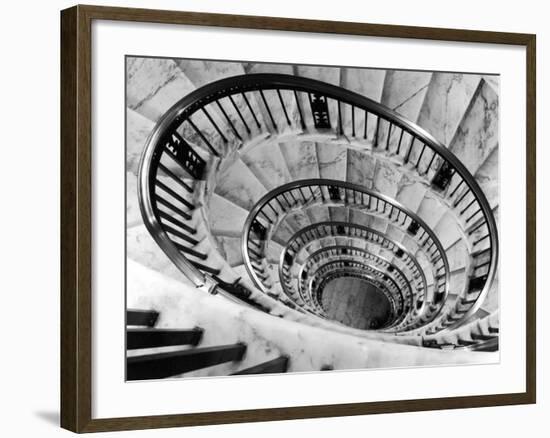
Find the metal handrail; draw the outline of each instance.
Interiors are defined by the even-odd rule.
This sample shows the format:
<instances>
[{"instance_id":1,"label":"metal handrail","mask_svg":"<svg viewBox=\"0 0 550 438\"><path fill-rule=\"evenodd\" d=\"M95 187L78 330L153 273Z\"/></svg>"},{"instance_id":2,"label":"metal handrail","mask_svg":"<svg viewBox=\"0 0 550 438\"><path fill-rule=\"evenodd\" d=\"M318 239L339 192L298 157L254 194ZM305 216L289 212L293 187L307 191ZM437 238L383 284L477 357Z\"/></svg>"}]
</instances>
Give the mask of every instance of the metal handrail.
<instances>
[{"instance_id":1,"label":"metal handrail","mask_svg":"<svg viewBox=\"0 0 550 438\"><path fill-rule=\"evenodd\" d=\"M348 261L357 262L376 270L381 274L384 281L386 275L387 277L386 281L390 280L394 287L394 289L387 289L392 293L399 293L399 301L404 302L406 297L409 304L407 309L413 307L413 295L409 285L404 278L400 279L406 283L405 288L408 293L403 294L403 289L398 283L394 275L383 269L372 265L365 261L371 261L370 258L365 259L361 258L357 259L351 255L344 255L337 258L332 257L322 258L309 266L308 275L305 280L299 274L299 288L304 289L304 283L309 283L308 277L312 279L314 279L317 274L318 270L315 266L328 260L331 261L339 261L337 262ZM308 288L307 292L307 296L310 297L316 292ZM380 261L384 261L384 259L371 254L375 258L380 259ZM309 269L312 269L313 266L314 273L310 274ZM402 272L398 271L397 274L403 276ZM386 265L392 265L385 261ZM301 290L300 293L302 295Z\"/></svg>"},{"instance_id":2,"label":"metal handrail","mask_svg":"<svg viewBox=\"0 0 550 438\"><path fill-rule=\"evenodd\" d=\"M246 269L257 287L265 291L264 286L252 265L249 251L252 227L257 221L260 214L264 214L264 220L269 217L265 212L272 201L296 189L313 187L320 190L331 187L341 188L345 191L349 190L366 196L370 209L371 199L376 199L376 212L385 215L387 210L386 205L391 206L389 215L394 225L400 222L400 226L408 225L414 221L418 226L418 235L422 237L428 236L424 242L418 244L421 249L425 246L430 248L434 246L436 250L432 252L432 259L441 260L444 270L444 288L442 302L446 299L448 292L448 287L450 275L448 262L443 247L433 232L419 216L406 207L390 198L373 190L358 185L343 181L324 179L309 179L295 181L281 186L269 192L260 199L250 211L243 228L242 239L242 251ZM322 191L319 197L313 195L310 199L304 199L302 203L297 202L295 206L322 204L327 203ZM345 203L351 209L356 205L366 206L363 195L358 203L353 195L355 203ZM291 238L281 256L282 261L290 246ZM378 211L378 199L384 202L382 212ZM280 262L279 274L282 279L282 271ZM366 213L373 214L372 210ZM305 230L310 229L306 226ZM333 200L328 202L337 202Z\"/></svg>"},{"instance_id":3,"label":"metal handrail","mask_svg":"<svg viewBox=\"0 0 550 438\"><path fill-rule=\"evenodd\" d=\"M303 273L306 269L308 273L312 266L318 263L323 259L324 253L336 252L336 256L341 257L353 259L357 256L353 254L342 254L342 250L361 253L365 259L372 260L379 265L385 265L386 271L384 273L390 277L399 277L405 283L405 287L408 291L407 297L408 295L412 307L413 293L411 287L412 281L408 282L406 275L398 267L382 256L376 255L362 248L342 245L335 245L321 248L308 256L307 260L303 264L298 273L299 285L303 284ZM331 259L334 255L329 253L324 259ZM393 281L397 284L397 279ZM392 272L388 269L391 267Z\"/></svg>"},{"instance_id":4,"label":"metal handrail","mask_svg":"<svg viewBox=\"0 0 550 438\"><path fill-rule=\"evenodd\" d=\"M354 110L363 110L366 118L369 113L377 117L377 126L386 122L389 133L400 134L397 154L402 146L403 133L411 137L405 160L408 163L414 148L419 145L422 151L414 167L421 175L427 177L431 174L440 175L442 171L450 181L449 190L454 183L453 194L461 186L461 192L457 192L458 201L452 207L458 207L468 194L474 197L461 212L462 216L473 204L477 210L467 218L467 222L480 213L483 219L473 223L469 230L478 229L485 224L488 234L474 242L474 246L484 239L489 239L490 262L483 286L474 303L462 319L463 320L474 314L481 305L494 279L498 258L498 236L495 222L489 205L478 184L462 163L441 143L423 129L417 126L389 108L356 93L323 82L301 77L276 74L254 74L225 78L197 89L180 100L161 117L148 139L140 161L138 180L138 193L140 208L146 227L158 244L177 267L198 287L212 287L209 281L211 277L206 275L183 255L174 244L161 225L158 215L157 207L153 202L154 182L160 157L166 149L163 141L166 136L176 132L178 127L187 120L192 125L190 117L208 105L235 94L241 94L246 98L246 93L267 90L289 90L298 93L303 93L337 101L339 113L341 105L349 105ZM427 168L421 173L420 168L422 156L426 157L425 149L433 152ZM209 142L207 145L213 154L219 156L219 152ZM380 147L377 129L373 148ZM306 124L300 110L300 123L304 129ZM387 136L386 150L391 136ZM340 125L339 129L341 134L344 128Z\"/></svg>"},{"instance_id":5,"label":"metal handrail","mask_svg":"<svg viewBox=\"0 0 550 438\"><path fill-rule=\"evenodd\" d=\"M304 228L292 236L289 240L286 248L290 247L295 241L299 241L302 235L307 235L313 231L314 236L316 233L316 229L324 229L328 228L338 230L341 226L344 231L344 236L348 236L345 229L355 229L365 232L365 238L361 235L353 237L363 239L370 243L390 250L389 245L403 253L402 257L406 257L412 264L420 276L424 298L422 307L419 311L419 316L423 315L427 310L427 284L424 272L415 257L400 243L395 241L384 234L367 226L345 222L331 221L327 221L314 224ZM285 251L283 251L279 260L279 271L281 279L284 279ZM281 284L287 296L291 296L289 290L287 289L288 285L282 281ZM369 239L369 234L381 239L381 243L376 239ZM434 319L438 314L434 314L429 316ZM306 242L306 246L310 244L313 240ZM444 285L448 288L448 280ZM332 237L341 234L331 234ZM442 306L437 307L440 310Z\"/></svg>"},{"instance_id":6,"label":"metal handrail","mask_svg":"<svg viewBox=\"0 0 550 438\"><path fill-rule=\"evenodd\" d=\"M334 271L339 273L340 276L350 276L353 271L360 276L366 277L368 272L375 276L382 277L386 276L384 272L368 264L360 262L351 262L351 266L344 268L341 267L347 263L342 260L334 260L323 265L318 268L309 281L308 289L316 302L320 303L320 296L326 283L332 279L329 274ZM392 278L389 285L387 281L378 280L376 285L386 296L394 308L394 319L384 328L388 328L400 322L398 318L404 319L406 309L404 305L404 299L401 291ZM390 285L392 286L399 295L399 309L395 308L396 305L394 296L390 291ZM314 288L312 284L319 275L322 279Z\"/></svg>"},{"instance_id":7,"label":"metal handrail","mask_svg":"<svg viewBox=\"0 0 550 438\"><path fill-rule=\"evenodd\" d=\"M352 241L351 245L355 245L357 240L363 240L372 245L378 246L383 249L390 250L396 248L402 251L408 262L404 263L405 267L413 273L413 279L420 282L420 286L417 286L416 291L424 291L425 296L427 288L425 276L420 266L414 257L400 243L393 240L384 234L375 230L365 227L368 228L373 235L376 233L376 238L371 240L367 234L365 237L346 235ZM330 239L328 235L323 236L319 235L318 240L306 242L299 252L307 251L308 246L315 242L319 242L321 246L325 239ZM283 272L290 270L290 267L283 266ZM335 224L342 224L345 222L329 222ZM385 240L381 242L378 241L378 237ZM344 246L347 248L358 248L351 246ZM414 272L417 272L417 278L414 277ZM325 226L322 222L319 227L323 227ZM413 267L409 266L409 262L412 263ZM286 274L282 275L286 280ZM309 230L314 231L316 230L310 228ZM394 256L399 259L397 255Z\"/></svg>"}]
</instances>

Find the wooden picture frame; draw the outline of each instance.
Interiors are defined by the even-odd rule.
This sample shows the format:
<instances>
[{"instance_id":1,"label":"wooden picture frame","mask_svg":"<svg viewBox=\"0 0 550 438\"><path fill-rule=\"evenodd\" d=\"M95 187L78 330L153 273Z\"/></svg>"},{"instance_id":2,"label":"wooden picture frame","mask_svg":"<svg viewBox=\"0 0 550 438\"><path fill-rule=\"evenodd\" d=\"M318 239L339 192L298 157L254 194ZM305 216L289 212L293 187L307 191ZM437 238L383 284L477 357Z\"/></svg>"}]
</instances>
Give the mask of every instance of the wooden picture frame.
<instances>
[{"instance_id":1,"label":"wooden picture frame","mask_svg":"<svg viewBox=\"0 0 550 438\"><path fill-rule=\"evenodd\" d=\"M536 35L526 34L448 29L264 17L89 6L76 6L61 12L61 426L75 432L90 432L265 421L463 408L536 403L536 200L536 80L535 75ZM92 67L91 28L93 20L102 20L258 29L395 38L403 38L459 42L471 42L522 46L526 48L526 116L527 174L526 211L526 336L526 392L519 393L310 406L119 418L92 419L92 271L91 267L92 229L92 158L91 154L92 108L91 71Z\"/></svg>"}]
</instances>

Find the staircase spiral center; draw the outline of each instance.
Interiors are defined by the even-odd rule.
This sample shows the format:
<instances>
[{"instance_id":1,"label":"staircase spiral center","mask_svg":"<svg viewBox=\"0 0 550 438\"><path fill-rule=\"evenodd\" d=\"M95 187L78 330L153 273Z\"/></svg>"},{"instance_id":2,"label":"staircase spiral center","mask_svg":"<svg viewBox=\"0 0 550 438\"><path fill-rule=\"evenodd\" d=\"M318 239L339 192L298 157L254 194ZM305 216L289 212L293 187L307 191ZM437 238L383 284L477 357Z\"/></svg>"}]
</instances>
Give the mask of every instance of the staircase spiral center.
<instances>
[{"instance_id":1,"label":"staircase spiral center","mask_svg":"<svg viewBox=\"0 0 550 438\"><path fill-rule=\"evenodd\" d=\"M344 276L330 281L327 283L322 292L322 304L329 318L342 323L348 326L364 330L375 330L381 328L389 321L391 314L391 307L390 302L386 296L375 284L364 279Z\"/></svg>"}]
</instances>

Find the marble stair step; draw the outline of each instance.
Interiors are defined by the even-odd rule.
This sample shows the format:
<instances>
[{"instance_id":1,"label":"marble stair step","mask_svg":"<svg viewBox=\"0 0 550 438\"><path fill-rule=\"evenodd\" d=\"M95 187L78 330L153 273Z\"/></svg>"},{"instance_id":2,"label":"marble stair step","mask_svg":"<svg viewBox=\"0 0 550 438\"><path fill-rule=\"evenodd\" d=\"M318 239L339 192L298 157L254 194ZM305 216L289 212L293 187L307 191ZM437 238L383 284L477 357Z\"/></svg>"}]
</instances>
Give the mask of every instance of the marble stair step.
<instances>
[{"instance_id":1,"label":"marble stair step","mask_svg":"<svg viewBox=\"0 0 550 438\"><path fill-rule=\"evenodd\" d=\"M347 208L340 206L330 206L328 207L330 215L332 221L343 222L348 222L349 220L350 210Z\"/></svg>"},{"instance_id":2,"label":"marble stair step","mask_svg":"<svg viewBox=\"0 0 550 438\"><path fill-rule=\"evenodd\" d=\"M494 148L498 146L498 139L499 127L498 123L499 115L499 98L493 89L485 80L481 80L479 85L464 116L461 121L456 131L450 144L449 148L461 161L472 174L475 174Z\"/></svg>"},{"instance_id":3,"label":"marble stair step","mask_svg":"<svg viewBox=\"0 0 550 438\"><path fill-rule=\"evenodd\" d=\"M382 69L369 69L347 68L341 68L341 85L342 87L378 102L380 102L385 81L386 71ZM355 110L353 117L355 121L355 138L363 139L365 132L365 117L363 111ZM352 114L350 106L346 106L342 111L342 115L345 135L349 138L353 137ZM373 138L376 124L368 120L367 125L367 139Z\"/></svg>"},{"instance_id":4,"label":"marble stair step","mask_svg":"<svg viewBox=\"0 0 550 438\"><path fill-rule=\"evenodd\" d=\"M176 102L195 89L194 85L181 71L178 66L173 60L152 58L130 58L127 61L127 102L128 106L150 120L156 121Z\"/></svg>"},{"instance_id":5,"label":"marble stair step","mask_svg":"<svg viewBox=\"0 0 550 438\"><path fill-rule=\"evenodd\" d=\"M395 199L400 187L400 183L402 179L402 172L396 168L396 166L383 159L377 159L373 179L373 186L374 190L393 199Z\"/></svg>"},{"instance_id":6,"label":"marble stair step","mask_svg":"<svg viewBox=\"0 0 550 438\"><path fill-rule=\"evenodd\" d=\"M341 69L338 67L328 67L306 66L301 65L296 67L296 75L325 82L333 85L340 86L341 74ZM336 101L329 99L328 102L328 106L329 118L332 132L336 132L338 125L338 109ZM304 114L309 127L313 126L313 122L311 118L311 107L306 94L301 93L300 95L300 99L301 106L304 110Z\"/></svg>"},{"instance_id":7,"label":"marble stair step","mask_svg":"<svg viewBox=\"0 0 550 438\"><path fill-rule=\"evenodd\" d=\"M223 257L231 267L240 265L244 263L243 258L241 244L242 241L240 237L236 237L224 236L220 235L215 238L218 243L218 247L220 252Z\"/></svg>"},{"instance_id":8,"label":"marble stair step","mask_svg":"<svg viewBox=\"0 0 550 438\"><path fill-rule=\"evenodd\" d=\"M318 168L319 177L324 179L345 180L346 177L348 157L347 147L337 144L333 144L326 142L317 142L316 144Z\"/></svg>"},{"instance_id":9,"label":"marble stair step","mask_svg":"<svg viewBox=\"0 0 550 438\"><path fill-rule=\"evenodd\" d=\"M280 256L284 248L283 246L272 240L271 240L268 245L266 251L266 258L269 263L278 263L280 258Z\"/></svg>"},{"instance_id":10,"label":"marble stair step","mask_svg":"<svg viewBox=\"0 0 550 438\"><path fill-rule=\"evenodd\" d=\"M462 234L454 216L451 212L447 211L441 218L433 229L434 233L438 238L443 248L447 248L462 238Z\"/></svg>"},{"instance_id":11,"label":"marble stair step","mask_svg":"<svg viewBox=\"0 0 550 438\"><path fill-rule=\"evenodd\" d=\"M215 193L226 198L226 199L248 211L251 210L256 203L267 191L264 186L250 169L240 158L238 154L234 154L231 158L227 159L217 176L217 184L215 189Z\"/></svg>"},{"instance_id":12,"label":"marble stair step","mask_svg":"<svg viewBox=\"0 0 550 438\"><path fill-rule=\"evenodd\" d=\"M277 227L274 231L271 238L275 242L280 245L285 246L297 230L293 229L289 224L284 221L282 221Z\"/></svg>"},{"instance_id":13,"label":"marble stair step","mask_svg":"<svg viewBox=\"0 0 550 438\"><path fill-rule=\"evenodd\" d=\"M400 180L398 189L395 198L397 202L406 207L413 212L417 212L426 194L428 187L424 184L411 177L408 173L404 172L403 173Z\"/></svg>"},{"instance_id":14,"label":"marble stair step","mask_svg":"<svg viewBox=\"0 0 550 438\"><path fill-rule=\"evenodd\" d=\"M183 73L174 60L167 59L145 58L129 58L127 73L127 105L132 109L147 118L155 122L170 108L183 97L195 90L195 86ZM226 154L225 146L220 142L220 136L202 112L196 112L191 118L204 136L220 155ZM178 128L178 133L185 139L210 152L210 148L187 122Z\"/></svg>"},{"instance_id":15,"label":"marble stair step","mask_svg":"<svg viewBox=\"0 0 550 438\"><path fill-rule=\"evenodd\" d=\"M315 142L292 141L279 143L280 149L290 175L291 175L293 181L297 180L313 178L319 178L319 167Z\"/></svg>"},{"instance_id":16,"label":"marble stair step","mask_svg":"<svg viewBox=\"0 0 550 438\"><path fill-rule=\"evenodd\" d=\"M298 231L312 224L311 223L310 219L306 213L302 210L296 210L286 216L284 220L294 231Z\"/></svg>"},{"instance_id":17,"label":"marble stair step","mask_svg":"<svg viewBox=\"0 0 550 438\"><path fill-rule=\"evenodd\" d=\"M429 86L431 81L432 73L428 72L392 70L387 70L381 99L381 103L400 114L409 120L413 121L417 120ZM391 134L389 130L389 124L385 122L380 122L378 132L376 136L378 145L386 145L388 134Z\"/></svg>"},{"instance_id":18,"label":"marble stair step","mask_svg":"<svg viewBox=\"0 0 550 438\"><path fill-rule=\"evenodd\" d=\"M250 170L264 186L267 190L272 190L291 181L292 181L285 159L278 145L276 144L269 143L265 144L260 144L241 152L241 160L248 166Z\"/></svg>"},{"instance_id":19,"label":"marble stair step","mask_svg":"<svg viewBox=\"0 0 550 438\"><path fill-rule=\"evenodd\" d=\"M185 75L192 81L195 86L200 87L223 78L245 74L244 66L238 62L224 62L200 60L176 60L176 62ZM261 126L264 122L255 95L249 92L247 96L248 101L254 112L256 120L252 114L245 99L239 94L232 96L233 102L229 98L225 98L220 101L220 104L241 136L242 138L244 134L253 135L257 133L262 129L257 127L257 121ZM213 116L215 113L217 126L224 127L223 133L228 140L232 140L236 144L240 143L235 135L234 131L226 120L224 115L217 105L213 105L212 110L208 112Z\"/></svg>"},{"instance_id":20,"label":"marble stair step","mask_svg":"<svg viewBox=\"0 0 550 438\"><path fill-rule=\"evenodd\" d=\"M264 127L272 133L279 134L287 132L300 132L301 130L298 108L292 91L284 90L281 91L281 97L284 103L287 115L291 123L290 127L277 93L273 90L266 90L264 93L265 100L271 112L270 116L264 103L259 94L256 98L264 121ZM248 63L244 66L246 73L250 74L261 73L276 73L281 74L294 75L294 69L293 65L261 63Z\"/></svg>"},{"instance_id":21,"label":"marble stair step","mask_svg":"<svg viewBox=\"0 0 550 438\"><path fill-rule=\"evenodd\" d=\"M219 278L228 283L234 283L239 277L227 261L218 250L215 243L213 242L213 238L209 237L202 240L195 248L198 251L207 255L207 258L203 260L198 260L201 264L220 271L217 275Z\"/></svg>"},{"instance_id":22,"label":"marble stair step","mask_svg":"<svg viewBox=\"0 0 550 438\"><path fill-rule=\"evenodd\" d=\"M349 214L349 218L350 222L356 224L367 227L370 227L372 221L372 217L357 209L350 209Z\"/></svg>"},{"instance_id":23,"label":"marble stair step","mask_svg":"<svg viewBox=\"0 0 550 438\"><path fill-rule=\"evenodd\" d=\"M441 203L439 196L433 193L429 190L427 190L420 204L416 213L427 225L429 227L433 229L437 224L446 212L447 210Z\"/></svg>"},{"instance_id":24,"label":"marble stair step","mask_svg":"<svg viewBox=\"0 0 550 438\"><path fill-rule=\"evenodd\" d=\"M387 106L410 120L416 121L417 120L427 92L428 87L431 81L432 73L428 72L395 70L387 70L385 77L384 88L382 94L381 103Z\"/></svg>"},{"instance_id":25,"label":"marble stair step","mask_svg":"<svg viewBox=\"0 0 550 438\"><path fill-rule=\"evenodd\" d=\"M218 195L214 193L209 201L207 215L210 229L213 234L240 238L246 219L248 215L248 211L222 196Z\"/></svg>"},{"instance_id":26,"label":"marble stair step","mask_svg":"<svg viewBox=\"0 0 550 438\"><path fill-rule=\"evenodd\" d=\"M352 149L347 149L347 165L345 177L345 181L370 189L373 187L373 181L375 174L377 163L377 159L369 152L363 152Z\"/></svg>"},{"instance_id":27,"label":"marble stair step","mask_svg":"<svg viewBox=\"0 0 550 438\"><path fill-rule=\"evenodd\" d=\"M463 239L457 239L451 246L445 247L445 251L449 264L449 270L452 272L457 271L463 269L467 266L470 255L468 251L468 247L466 243Z\"/></svg>"},{"instance_id":28,"label":"marble stair step","mask_svg":"<svg viewBox=\"0 0 550 438\"><path fill-rule=\"evenodd\" d=\"M323 222L330 221L330 213L329 209L326 205L318 204L309 206L304 210L307 215L311 224Z\"/></svg>"},{"instance_id":29,"label":"marble stair step","mask_svg":"<svg viewBox=\"0 0 550 438\"><path fill-rule=\"evenodd\" d=\"M474 74L465 74L457 73L453 74L436 72L433 75L417 120L417 124L426 130L438 140L447 146L451 140L479 84L482 76Z\"/></svg>"}]
</instances>

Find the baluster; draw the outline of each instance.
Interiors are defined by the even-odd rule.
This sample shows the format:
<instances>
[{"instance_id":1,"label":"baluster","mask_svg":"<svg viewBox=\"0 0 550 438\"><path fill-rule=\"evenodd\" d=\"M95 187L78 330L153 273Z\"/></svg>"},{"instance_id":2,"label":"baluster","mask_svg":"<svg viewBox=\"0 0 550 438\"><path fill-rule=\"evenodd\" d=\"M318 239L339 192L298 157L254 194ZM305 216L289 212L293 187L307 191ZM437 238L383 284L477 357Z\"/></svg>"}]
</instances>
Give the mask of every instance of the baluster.
<instances>
[{"instance_id":1,"label":"baluster","mask_svg":"<svg viewBox=\"0 0 550 438\"><path fill-rule=\"evenodd\" d=\"M291 126L291 122L289 117L287 113L286 107L281 94L280 89L277 89L276 91L280 102L288 125Z\"/></svg>"},{"instance_id":2,"label":"baluster","mask_svg":"<svg viewBox=\"0 0 550 438\"><path fill-rule=\"evenodd\" d=\"M407 164L409 161L410 156L416 140L416 137L412 137L411 142L409 146L409 148L405 158L404 164Z\"/></svg>"},{"instance_id":3,"label":"baluster","mask_svg":"<svg viewBox=\"0 0 550 438\"><path fill-rule=\"evenodd\" d=\"M273 126L276 131L278 130L277 124L276 124L274 119L270 108L267 103L263 90L259 90L259 92L265 107L268 113L270 119Z\"/></svg>"},{"instance_id":4,"label":"baluster","mask_svg":"<svg viewBox=\"0 0 550 438\"><path fill-rule=\"evenodd\" d=\"M168 208L185 219L187 220L191 220L192 216L182 210L160 196L160 195L156 194L155 195L156 202Z\"/></svg>"},{"instance_id":5,"label":"baluster","mask_svg":"<svg viewBox=\"0 0 550 438\"><path fill-rule=\"evenodd\" d=\"M217 157L221 156L218 152L212 145L204 135L198 128L191 119L192 118L187 118L186 120L190 125L194 131L201 139L207 146L212 153Z\"/></svg>"},{"instance_id":6,"label":"baluster","mask_svg":"<svg viewBox=\"0 0 550 438\"><path fill-rule=\"evenodd\" d=\"M464 191L461 196L459 196L457 200L453 203L453 206L454 208L458 206L470 191L469 187L467 187Z\"/></svg>"},{"instance_id":7,"label":"baluster","mask_svg":"<svg viewBox=\"0 0 550 438\"><path fill-rule=\"evenodd\" d=\"M218 107L229 125L234 134L238 139L238 140L242 142L242 138L231 120L219 100L214 101Z\"/></svg>"},{"instance_id":8,"label":"baluster","mask_svg":"<svg viewBox=\"0 0 550 438\"><path fill-rule=\"evenodd\" d=\"M161 170L170 178L177 183L187 191L192 194L193 190L188 184L183 181L171 171L171 170L161 163L157 164Z\"/></svg>"},{"instance_id":9,"label":"baluster","mask_svg":"<svg viewBox=\"0 0 550 438\"><path fill-rule=\"evenodd\" d=\"M385 150L387 151L389 148L389 144L392 130L393 124L390 122L388 122L389 124L388 132L386 142L386 146Z\"/></svg>"},{"instance_id":10,"label":"baluster","mask_svg":"<svg viewBox=\"0 0 550 438\"><path fill-rule=\"evenodd\" d=\"M192 204L182 197L177 193L161 181L157 179L155 182L156 185L171 196L182 204L184 205L191 210L195 208Z\"/></svg>"},{"instance_id":11,"label":"baluster","mask_svg":"<svg viewBox=\"0 0 550 438\"><path fill-rule=\"evenodd\" d=\"M206 107L201 108L202 111L218 133L222 139L224 143L227 143L227 139L222 132L209 113L206 109Z\"/></svg>"},{"instance_id":12,"label":"baluster","mask_svg":"<svg viewBox=\"0 0 550 438\"><path fill-rule=\"evenodd\" d=\"M197 230L179 221L171 216L160 210L158 212L159 217L175 225L191 234L195 234Z\"/></svg>"},{"instance_id":13,"label":"baluster","mask_svg":"<svg viewBox=\"0 0 550 438\"><path fill-rule=\"evenodd\" d=\"M398 143L398 145L397 149L396 154L399 155L402 142L403 136L405 131L401 128L401 131Z\"/></svg>"},{"instance_id":14,"label":"baluster","mask_svg":"<svg viewBox=\"0 0 550 438\"><path fill-rule=\"evenodd\" d=\"M206 260L207 259L207 255L199 252L193 249L180 244L176 242L173 242L177 249L182 252L193 256L198 258L202 260Z\"/></svg>"},{"instance_id":15,"label":"baluster","mask_svg":"<svg viewBox=\"0 0 550 438\"><path fill-rule=\"evenodd\" d=\"M249 135L251 134L251 131L245 119L240 110L236 104L234 100L232 95L229 95L228 97L232 105L236 111L246 130Z\"/></svg>"},{"instance_id":16,"label":"baluster","mask_svg":"<svg viewBox=\"0 0 550 438\"><path fill-rule=\"evenodd\" d=\"M196 239L192 238L185 234L163 223L162 227L165 232L172 234L177 237L181 239L186 241L191 244L194 245L198 244L198 242Z\"/></svg>"},{"instance_id":17,"label":"baluster","mask_svg":"<svg viewBox=\"0 0 550 438\"><path fill-rule=\"evenodd\" d=\"M373 144L373 147L378 147L379 134L380 116L377 116L377 120L375 130L375 136Z\"/></svg>"},{"instance_id":18,"label":"baluster","mask_svg":"<svg viewBox=\"0 0 550 438\"><path fill-rule=\"evenodd\" d=\"M416 164L415 167L416 168L418 169L418 167L423 155L426 148L426 144L423 145L423 146L420 154Z\"/></svg>"},{"instance_id":19,"label":"baluster","mask_svg":"<svg viewBox=\"0 0 550 438\"><path fill-rule=\"evenodd\" d=\"M306 125L304 119L301 107L297 94L297 93L295 90L293 91L300 119L300 122L303 130L307 129L306 128Z\"/></svg>"},{"instance_id":20,"label":"baluster","mask_svg":"<svg viewBox=\"0 0 550 438\"><path fill-rule=\"evenodd\" d=\"M476 202L476 198L475 197L466 205L468 206L464 207L460 212L460 215L464 214L466 210L467 210Z\"/></svg>"},{"instance_id":21,"label":"baluster","mask_svg":"<svg viewBox=\"0 0 550 438\"><path fill-rule=\"evenodd\" d=\"M481 208L480 208L477 210L466 219L466 223L470 222L470 220L474 218L478 213L482 212Z\"/></svg>"},{"instance_id":22,"label":"baluster","mask_svg":"<svg viewBox=\"0 0 550 438\"><path fill-rule=\"evenodd\" d=\"M246 93L242 92L241 94L255 122L259 130L260 128L261 130L261 125L250 103L246 95Z\"/></svg>"}]
</instances>

